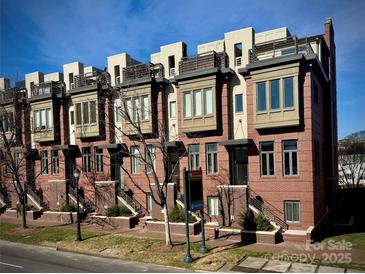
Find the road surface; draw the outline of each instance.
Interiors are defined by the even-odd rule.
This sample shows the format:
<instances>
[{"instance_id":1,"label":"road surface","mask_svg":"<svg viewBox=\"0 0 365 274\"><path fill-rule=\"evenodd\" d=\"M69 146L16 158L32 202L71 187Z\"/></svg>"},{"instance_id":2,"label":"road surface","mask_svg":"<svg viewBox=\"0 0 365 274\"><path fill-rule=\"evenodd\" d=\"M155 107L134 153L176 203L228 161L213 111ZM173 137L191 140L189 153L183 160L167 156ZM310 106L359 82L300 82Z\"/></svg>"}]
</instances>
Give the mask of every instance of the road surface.
<instances>
[{"instance_id":1,"label":"road surface","mask_svg":"<svg viewBox=\"0 0 365 274\"><path fill-rule=\"evenodd\" d=\"M175 268L142 263L97 257L67 252L57 251L52 248L18 244L5 241L0 241L0 273L9 272L123 272L153 272L184 272L184 269Z\"/></svg>"}]
</instances>

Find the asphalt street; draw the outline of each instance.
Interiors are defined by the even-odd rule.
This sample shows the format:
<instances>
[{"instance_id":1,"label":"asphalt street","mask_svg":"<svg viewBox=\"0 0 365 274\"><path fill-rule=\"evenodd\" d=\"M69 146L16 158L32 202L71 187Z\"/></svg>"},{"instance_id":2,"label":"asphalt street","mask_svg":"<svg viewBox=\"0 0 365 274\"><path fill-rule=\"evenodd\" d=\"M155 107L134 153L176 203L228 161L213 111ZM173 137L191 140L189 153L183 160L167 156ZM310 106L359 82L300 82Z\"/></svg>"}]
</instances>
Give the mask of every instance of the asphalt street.
<instances>
[{"instance_id":1,"label":"asphalt street","mask_svg":"<svg viewBox=\"0 0 365 274\"><path fill-rule=\"evenodd\" d=\"M112 259L67 252L58 251L53 248L40 247L36 246L26 245L4 241L0 241L0 272L62 272L107 272L111 273L120 272L148 272L152 273L161 272L184 272L184 269L154 265L137 262L118 260L120 259Z\"/></svg>"}]
</instances>

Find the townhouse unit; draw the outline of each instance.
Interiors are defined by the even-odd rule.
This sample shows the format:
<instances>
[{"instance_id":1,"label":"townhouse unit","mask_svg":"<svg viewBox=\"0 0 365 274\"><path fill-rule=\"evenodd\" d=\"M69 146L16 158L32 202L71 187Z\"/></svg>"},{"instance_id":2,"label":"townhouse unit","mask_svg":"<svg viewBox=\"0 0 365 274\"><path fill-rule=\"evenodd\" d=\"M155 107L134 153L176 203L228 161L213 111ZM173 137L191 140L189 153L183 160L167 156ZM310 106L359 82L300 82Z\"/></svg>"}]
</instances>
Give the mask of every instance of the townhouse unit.
<instances>
[{"instance_id":1,"label":"townhouse unit","mask_svg":"<svg viewBox=\"0 0 365 274\"><path fill-rule=\"evenodd\" d=\"M285 237L307 237L308 231L314 232L321 227L334 204L334 188L337 183L337 167L336 66L333 22L329 18L324 25L324 34L298 38L285 27L258 33L251 27L226 33L222 39L198 45L196 55L188 56L187 44L181 42L161 46L160 51L151 55L149 63L142 63L123 53L107 57L107 69L102 70L76 62L63 65L63 72L44 75L39 71L25 76L27 94L25 103L29 108L29 149L35 150L34 173L36 189L42 188L44 200L51 210L57 210L61 204L75 202L76 193L72 170L76 167L80 168L81 204L87 210L103 214L107 208L117 203L122 203L139 213L157 218L161 218L161 210L152 198L153 190L150 186L151 167L157 171L157 177L168 177L168 206L181 205L183 194L182 173L184 169L202 171L205 219L216 226L229 226L239 221L239 216L249 208L258 213L262 213L285 232ZM161 152L161 138L168 149L168 164L164 163L165 156ZM141 136L148 145L145 151L138 146ZM138 159L142 157L149 158L145 165ZM133 125L135 121L140 125L138 129Z\"/></svg>"}]
</instances>

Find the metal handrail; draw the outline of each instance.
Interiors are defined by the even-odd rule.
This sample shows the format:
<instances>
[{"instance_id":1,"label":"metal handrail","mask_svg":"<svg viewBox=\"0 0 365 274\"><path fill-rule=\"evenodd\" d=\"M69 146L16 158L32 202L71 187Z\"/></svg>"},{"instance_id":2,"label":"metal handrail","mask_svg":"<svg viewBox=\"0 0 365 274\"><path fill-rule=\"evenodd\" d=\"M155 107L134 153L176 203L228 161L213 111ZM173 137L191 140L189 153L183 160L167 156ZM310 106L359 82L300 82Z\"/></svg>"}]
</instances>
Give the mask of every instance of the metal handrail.
<instances>
[{"instance_id":1,"label":"metal handrail","mask_svg":"<svg viewBox=\"0 0 365 274\"><path fill-rule=\"evenodd\" d=\"M128 205L129 205L136 210L136 211L141 212L147 216L148 214L149 216L148 210L141 205L136 199L130 197L125 191L120 189L119 191L119 195L122 199L126 201Z\"/></svg>"},{"instance_id":2,"label":"metal handrail","mask_svg":"<svg viewBox=\"0 0 365 274\"><path fill-rule=\"evenodd\" d=\"M251 190L249 192L249 204L254 207L258 210L267 218L278 225L284 230L285 230L289 227L288 226L285 221L281 219L278 215L282 215L283 213L282 211L276 208L266 201L262 202L257 198L258 194Z\"/></svg>"},{"instance_id":3,"label":"metal handrail","mask_svg":"<svg viewBox=\"0 0 365 274\"><path fill-rule=\"evenodd\" d=\"M148 78L163 78L164 76L164 68L162 64L160 63L155 64L151 63L147 63L143 64L136 64L123 68L123 81L131 81L139 79Z\"/></svg>"},{"instance_id":4,"label":"metal handrail","mask_svg":"<svg viewBox=\"0 0 365 274\"><path fill-rule=\"evenodd\" d=\"M31 188L27 188L27 194L32 197L32 199L40 206L38 207L42 207L41 203L41 199L40 198Z\"/></svg>"},{"instance_id":5,"label":"metal handrail","mask_svg":"<svg viewBox=\"0 0 365 274\"><path fill-rule=\"evenodd\" d=\"M61 81L47 81L49 82L45 82L37 84L33 86L31 92L32 96L36 96L48 94L54 94L61 93L65 90L65 86L63 82Z\"/></svg>"},{"instance_id":6,"label":"metal handrail","mask_svg":"<svg viewBox=\"0 0 365 274\"><path fill-rule=\"evenodd\" d=\"M69 195L70 193L73 197L74 195L74 198L77 198L76 194L77 195L79 196L79 201L84 207L85 203L85 199L78 194L77 194L75 189L73 187L69 186Z\"/></svg>"}]
</instances>

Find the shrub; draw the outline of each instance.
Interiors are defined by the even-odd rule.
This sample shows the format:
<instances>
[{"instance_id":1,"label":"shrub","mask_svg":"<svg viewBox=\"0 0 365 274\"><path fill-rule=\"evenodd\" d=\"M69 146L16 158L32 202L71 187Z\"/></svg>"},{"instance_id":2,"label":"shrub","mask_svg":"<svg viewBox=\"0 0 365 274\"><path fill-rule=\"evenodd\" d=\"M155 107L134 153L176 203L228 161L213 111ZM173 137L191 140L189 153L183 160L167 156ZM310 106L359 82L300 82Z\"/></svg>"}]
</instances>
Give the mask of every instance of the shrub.
<instances>
[{"instance_id":1,"label":"shrub","mask_svg":"<svg viewBox=\"0 0 365 274\"><path fill-rule=\"evenodd\" d=\"M246 212L242 213L241 212L239 223L242 228L242 229L251 231L255 231L256 229L255 216L252 210L248 209Z\"/></svg>"},{"instance_id":2,"label":"shrub","mask_svg":"<svg viewBox=\"0 0 365 274\"><path fill-rule=\"evenodd\" d=\"M178 207L174 207L169 213L169 214L168 218L170 222L182 223L185 222L185 214L184 210L183 210ZM189 223L193 223L197 221L196 218L189 213L188 216L188 221Z\"/></svg>"},{"instance_id":3,"label":"shrub","mask_svg":"<svg viewBox=\"0 0 365 274\"><path fill-rule=\"evenodd\" d=\"M65 204L60 207L60 212L75 212L76 210L76 206L69 204Z\"/></svg>"},{"instance_id":4,"label":"shrub","mask_svg":"<svg viewBox=\"0 0 365 274\"><path fill-rule=\"evenodd\" d=\"M256 220L256 229L259 231L270 231L274 230L274 228L266 217L261 214L257 216L255 222Z\"/></svg>"},{"instance_id":5,"label":"shrub","mask_svg":"<svg viewBox=\"0 0 365 274\"><path fill-rule=\"evenodd\" d=\"M121 206L115 205L107 209L106 216L109 217L116 217L121 216L128 217L132 215L132 213L125 205Z\"/></svg>"}]
</instances>

